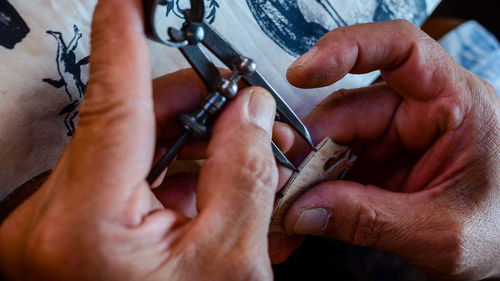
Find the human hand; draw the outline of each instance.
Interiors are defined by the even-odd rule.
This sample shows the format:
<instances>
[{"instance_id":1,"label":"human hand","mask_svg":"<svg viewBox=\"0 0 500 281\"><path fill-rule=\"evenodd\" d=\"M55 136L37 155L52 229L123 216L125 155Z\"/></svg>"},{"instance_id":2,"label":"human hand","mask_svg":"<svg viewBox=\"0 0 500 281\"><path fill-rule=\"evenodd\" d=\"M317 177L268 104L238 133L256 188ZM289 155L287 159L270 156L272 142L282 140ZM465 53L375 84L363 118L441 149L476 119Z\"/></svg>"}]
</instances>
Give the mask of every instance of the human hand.
<instances>
[{"instance_id":1,"label":"human hand","mask_svg":"<svg viewBox=\"0 0 500 281\"><path fill-rule=\"evenodd\" d=\"M393 253L400 256L429 274L440 279L469 280L500 277L500 101L493 88L485 81L462 68L434 41L415 26L404 20L360 25L336 29L322 39L290 68L287 75L292 84L305 88L322 87L333 83L348 73L365 73L380 69L385 82L364 89L342 90L332 95L314 109L305 122L317 142L327 135L339 143L352 145L358 151L359 161L348 176L351 181L334 181L321 184L303 195L290 207L285 220L286 229L291 233L320 235ZM294 247L284 241L280 253L274 254L273 261L278 262L286 258ZM298 143L295 154L303 154L303 146Z\"/></svg>"},{"instance_id":2,"label":"human hand","mask_svg":"<svg viewBox=\"0 0 500 281\"><path fill-rule=\"evenodd\" d=\"M145 180L152 165L155 146L155 111L158 124L158 139L166 139L176 134L174 116L199 104L203 94L201 83L186 71L178 72L155 81L155 90L151 89L147 44L143 34L141 1L101 0L97 5L94 17L92 39L91 72L85 100L80 111L80 120L74 138L68 146L50 177L40 189L10 215L0 228L0 266L7 278L15 280L264 280L272 278L267 248L267 234L278 177L270 143L275 111L274 99L260 88L245 88L225 109L215 124L212 138L206 150L206 161L200 173L198 183L185 178L168 179L158 188L159 198L168 198L169 189L179 190L179 186L190 187L196 185L198 215L191 220L184 203L176 209L169 207L174 205L156 198ZM184 157L201 157L205 152L202 145L184 152Z\"/></svg>"}]
</instances>

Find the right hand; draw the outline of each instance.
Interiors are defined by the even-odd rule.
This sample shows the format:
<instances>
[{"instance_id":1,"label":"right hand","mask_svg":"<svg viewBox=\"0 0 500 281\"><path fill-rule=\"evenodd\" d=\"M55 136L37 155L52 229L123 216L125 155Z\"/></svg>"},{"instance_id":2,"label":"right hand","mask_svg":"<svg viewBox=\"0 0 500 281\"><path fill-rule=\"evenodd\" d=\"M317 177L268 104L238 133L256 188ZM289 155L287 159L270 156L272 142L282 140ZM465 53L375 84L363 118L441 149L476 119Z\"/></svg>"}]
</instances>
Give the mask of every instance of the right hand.
<instances>
[{"instance_id":1,"label":"right hand","mask_svg":"<svg viewBox=\"0 0 500 281\"><path fill-rule=\"evenodd\" d=\"M322 87L334 83L348 73L365 73L380 69L385 82L363 89L343 90L332 95L322 103L306 118L305 122L316 142L328 135L337 142L357 147L359 160L348 177L354 181L334 181L321 184L301 196L289 209L285 221L286 230L291 233L320 235L393 253L400 256L431 275L443 279L470 280L500 277L500 100L495 91L488 83L459 66L437 43L415 26L404 20L360 25L336 29L320 40L312 50L289 69L288 76L291 83L302 88ZM293 246L283 242L280 253L274 255L273 261L281 261L289 255ZM295 149L300 155L304 149L298 144Z\"/></svg>"},{"instance_id":2,"label":"right hand","mask_svg":"<svg viewBox=\"0 0 500 281\"><path fill-rule=\"evenodd\" d=\"M48 179L38 191L15 209L0 226L0 269L8 280L271 280L272 274L267 248L267 235L278 178L278 174L270 143L276 108L274 98L263 89L254 87L242 90L224 109L214 124L213 133L206 149L191 149L184 157L207 158L198 178L192 177L182 180L169 178L153 192L145 179L150 170L157 141L175 136L180 128L174 116L197 107L204 93L191 71L182 71L157 79L151 88L149 59L142 17L142 1L100 0L96 7L93 23L90 74L85 100L80 109L80 120L74 136ZM176 195L183 193L189 195L196 189L196 198ZM155 135L155 123L160 127Z\"/></svg>"}]
</instances>

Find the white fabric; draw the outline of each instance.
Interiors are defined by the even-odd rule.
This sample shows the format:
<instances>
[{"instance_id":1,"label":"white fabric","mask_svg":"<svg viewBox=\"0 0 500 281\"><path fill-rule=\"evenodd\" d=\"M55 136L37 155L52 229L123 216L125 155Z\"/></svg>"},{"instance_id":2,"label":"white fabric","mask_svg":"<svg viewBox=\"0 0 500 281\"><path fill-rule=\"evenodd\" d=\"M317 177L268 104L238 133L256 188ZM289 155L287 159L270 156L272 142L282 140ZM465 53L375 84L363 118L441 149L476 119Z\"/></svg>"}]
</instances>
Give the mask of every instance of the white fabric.
<instances>
[{"instance_id":1,"label":"white fabric","mask_svg":"<svg viewBox=\"0 0 500 281\"><path fill-rule=\"evenodd\" d=\"M89 55L89 40L91 19L96 0L42 0L36 1L0 0L0 43L0 60L2 64L0 71L0 199L21 184L46 170L53 168L59 156L70 139L71 118L76 112L76 104L81 101L80 92L88 77L88 66L84 58ZM342 25L397 18L407 18L420 25L441 0L322 0L245 0L234 1L224 0L205 0L210 11L215 11L213 26L245 55L255 59L261 72L299 115L303 116L334 89L366 86L376 77L376 73L365 75L350 75L332 87L305 92L289 85L285 78L286 69L292 61L313 44L321 30L328 30ZM188 65L177 50L151 42L152 75L156 77ZM64 44L69 45L75 35L81 39L74 39L75 49L63 50L56 32L60 32ZM65 64L57 59L59 45L60 54L66 54L67 66L71 70L65 73ZM18 36L25 37L14 45L7 36ZM178 11L174 10L169 12L169 19L174 20ZM23 36L23 20L30 31Z\"/></svg>"},{"instance_id":2,"label":"white fabric","mask_svg":"<svg viewBox=\"0 0 500 281\"><path fill-rule=\"evenodd\" d=\"M472 20L462 24L444 36L439 42L447 52L451 54L461 65L475 74L485 79L491 83L500 95L500 43L497 38L477 22Z\"/></svg>"}]
</instances>

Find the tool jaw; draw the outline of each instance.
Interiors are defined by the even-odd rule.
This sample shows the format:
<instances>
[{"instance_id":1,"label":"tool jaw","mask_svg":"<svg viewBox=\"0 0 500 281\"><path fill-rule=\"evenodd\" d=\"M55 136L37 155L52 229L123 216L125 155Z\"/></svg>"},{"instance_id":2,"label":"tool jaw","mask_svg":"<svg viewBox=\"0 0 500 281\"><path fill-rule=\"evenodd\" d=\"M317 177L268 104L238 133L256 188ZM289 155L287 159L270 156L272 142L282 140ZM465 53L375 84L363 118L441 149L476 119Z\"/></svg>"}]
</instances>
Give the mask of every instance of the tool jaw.
<instances>
[{"instance_id":1,"label":"tool jaw","mask_svg":"<svg viewBox=\"0 0 500 281\"><path fill-rule=\"evenodd\" d=\"M143 0L145 23L145 31L148 38L154 41L165 44L171 47L180 48L189 44L194 45L200 43L204 37L204 30L201 24L203 21L205 8L203 0L190 0L191 8L183 11L184 16L186 21L182 33L170 28L166 30L172 40L163 39L162 34L166 31L158 30L155 19L158 7L163 6L174 6L174 0Z\"/></svg>"},{"instance_id":2,"label":"tool jaw","mask_svg":"<svg viewBox=\"0 0 500 281\"><path fill-rule=\"evenodd\" d=\"M233 72L238 73L243 76L253 76L257 69L257 64L251 59L247 57L241 56L236 56L233 61L232 68Z\"/></svg>"}]
</instances>

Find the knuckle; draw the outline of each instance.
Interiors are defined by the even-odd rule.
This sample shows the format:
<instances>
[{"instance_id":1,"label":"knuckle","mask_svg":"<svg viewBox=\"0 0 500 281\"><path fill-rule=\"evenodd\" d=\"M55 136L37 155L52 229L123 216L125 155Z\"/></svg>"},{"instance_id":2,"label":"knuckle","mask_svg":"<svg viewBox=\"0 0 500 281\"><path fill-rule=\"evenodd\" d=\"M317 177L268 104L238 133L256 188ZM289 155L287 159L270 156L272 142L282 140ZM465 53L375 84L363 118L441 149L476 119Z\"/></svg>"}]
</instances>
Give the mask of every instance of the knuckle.
<instances>
[{"instance_id":1,"label":"knuckle","mask_svg":"<svg viewBox=\"0 0 500 281\"><path fill-rule=\"evenodd\" d=\"M247 150L247 151L239 161L241 166L240 170L242 178L249 182L254 184L249 185L249 188L253 189L274 190L267 188L263 188L261 187L277 186L277 168L275 164L274 160L270 151L263 153L262 150L257 147L253 148Z\"/></svg>"},{"instance_id":2,"label":"knuckle","mask_svg":"<svg viewBox=\"0 0 500 281\"><path fill-rule=\"evenodd\" d=\"M359 205L359 209L355 217L355 220L352 226L352 230L349 239L351 244L362 246L370 247L374 247L383 235L382 230L384 229L384 225L379 221L379 217L375 209L368 205L364 203Z\"/></svg>"},{"instance_id":3,"label":"knuckle","mask_svg":"<svg viewBox=\"0 0 500 281\"><path fill-rule=\"evenodd\" d=\"M468 73L469 75L468 79L464 79L468 84L469 92L473 93L478 99L483 97L483 100L486 95L492 96L496 98L498 94L497 94L496 90L492 84L487 80L474 74L470 73Z\"/></svg>"},{"instance_id":4,"label":"knuckle","mask_svg":"<svg viewBox=\"0 0 500 281\"><path fill-rule=\"evenodd\" d=\"M263 129L254 124L241 122L236 119L231 128L226 129L224 133L212 136L217 139L210 143L207 152L208 159L206 165L207 169L211 167L218 174L226 180L238 185L238 192L243 196L256 196L260 199L265 196L271 198L270 193L273 193L278 183L278 169L271 150L271 139L268 133Z\"/></svg>"},{"instance_id":5,"label":"knuckle","mask_svg":"<svg viewBox=\"0 0 500 281\"><path fill-rule=\"evenodd\" d=\"M415 31L420 29L416 26L416 25L409 21L405 19L396 19L391 22L399 29L402 30L411 31Z\"/></svg>"},{"instance_id":6,"label":"knuckle","mask_svg":"<svg viewBox=\"0 0 500 281\"><path fill-rule=\"evenodd\" d=\"M330 58L328 62L331 67L322 73L315 72L314 75L318 75L321 74L327 77L333 76L334 75L336 70L332 69L335 67L342 67L349 66L352 64L351 59L350 57L341 52L336 52L332 54L331 54ZM354 40L351 40L352 48L358 48L357 45Z\"/></svg>"},{"instance_id":7,"label":"knuckle","mask_svg":"<svg viewBox=\"0 0 500 281\"><path fill-rule=\"evenodd\" d=\"M96 82L89 83L88 92L88 96L79 109L79 126L82 127L92 124L92 126L107 127L113 122L127 120L134 120L143 116L143 113L152 111L152 106L147 104L146 102L131 102L131 100L115 95L103 93L116 92L109 83L100 82L96 81ZM103 126L98 126L100 124Z\"/></svg>"},{"instance_id":8,"label":"knuckle","mask_svg":"<svg viewBox=\"0 0 500 281\"><path fill-rule=\"evenodd\" d=\"M411 22L405 19L397 19L390 22L393 26L394 30L397 30L399 35L409 41L413 41L415 46L413 47L417 48L420 46L427 46L429 43L429 38L432 43L433 40L424 32L417 26Z\"/></svg>"},{"instance_id":9,"label":"knuckle","mask_svg":"<svg viewBox=\"0 0 500 281\"><path fill-rule=\"evenodd\" d=\"M249 149L247 151L240 161L241 165L241 169L243 177L250 181L255 183L254 186L262 186L277 185L277 175L276 166L273 158L269 155L272 152L264 153L256 147L255 148Z\"/></svg>"}]
</instances>

